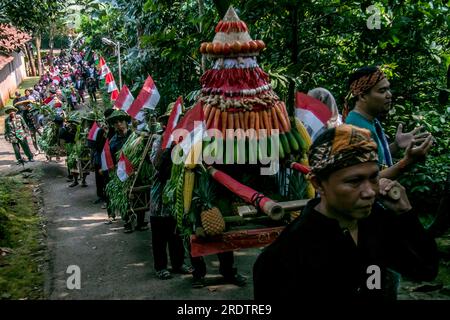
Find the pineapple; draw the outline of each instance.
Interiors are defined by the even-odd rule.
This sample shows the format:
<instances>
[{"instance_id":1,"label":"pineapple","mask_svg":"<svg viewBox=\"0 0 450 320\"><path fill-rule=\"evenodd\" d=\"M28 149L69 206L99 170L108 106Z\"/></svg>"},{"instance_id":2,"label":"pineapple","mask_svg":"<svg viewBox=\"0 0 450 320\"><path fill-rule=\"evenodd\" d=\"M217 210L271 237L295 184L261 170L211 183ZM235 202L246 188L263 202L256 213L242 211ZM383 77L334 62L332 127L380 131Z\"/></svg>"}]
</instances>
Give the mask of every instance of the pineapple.
<instances>
[{"instance_id":1,"label":"pineapple","mask_svg":"<svg viewBox=\"0 0 450 320\"><path fill-rule=\"evenodd\" d=\"M207 235L213 236L222 234L225 228L225 222L221 214L219 209L216 207L210 209L202 211L201 216L202 225Z\"/></svg>"},{"instance_id":2,"label":"pineapple","mask_svg":"<svg viewBox=\"0 0 450 320\"><path fill-rule=\"evenodd\" d=\"M205 170L200 177L200 182L198 186L197 193L199 201L200 200L202 211L200 216L203 228L206 234L210 236L221 235L225 229L225 222L220 211L217 207L213 207L212 202L214 199L214 193L213 186L211 183L209 175Z\"/></svg>"}]
</instances>

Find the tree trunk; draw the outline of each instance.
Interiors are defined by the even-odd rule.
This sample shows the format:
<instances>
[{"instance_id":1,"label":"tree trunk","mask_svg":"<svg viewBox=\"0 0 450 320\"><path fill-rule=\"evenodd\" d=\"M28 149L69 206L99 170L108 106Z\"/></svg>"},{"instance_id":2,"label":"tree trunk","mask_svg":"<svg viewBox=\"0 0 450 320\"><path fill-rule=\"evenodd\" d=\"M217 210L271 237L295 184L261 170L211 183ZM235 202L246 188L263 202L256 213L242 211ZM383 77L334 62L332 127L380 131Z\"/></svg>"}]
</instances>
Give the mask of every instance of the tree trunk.
<instances>
[{"instance_id":1,"label":"tree trunk","mask_svg":"<svg viewBox=\"0 0 450 320\"><path fill-rule=\"evenodd\" d=\"M449 97L449 91L446 91L449 90L450 90L450 65L449 65L447 70L447 90L441 90L440 89L438 100L441 107L445 107L447 104Z\"/></svg>"},{"instance_id":2,"label":"tree trunk","mask_svg":"<svg viewBox=\"0 0 450 320\"><path fill-rule=\"evenodd\" d=\"M25 51L25 55L26 53L27 58L30 68L31 72L31 76L36 76L36 68L33 53L29 43L27 43L24 45Z\"/></svg>"},{"instance_id":3,"label":"tree trunk","mask_svg":"<svg viewBox=\"0 0 450 320\"><path fill-rule=\"evenodd\" d=\"M35 38L35 41L37 53L38 73L39 76L42 76L43 72L42 67L41 50L41 35L42 34L38 33Z\"/></svg>"},{"instance_id":4,"label":"tree trunk","mask_svg":"<svg viewBox=\"0 0 450 320\"><path fill-rule=\"evenodd\" d=\"M219 14L220 19L223 17L231 4L231 1L229 0L213 0L214 4Z\"/></svg>"},{"instance_id":5,"label":"tree trunk","mask_svg":"<svg viewBox=\"0 0 450 320\"><path fill-rule=\"evenodd\" d=\"M294 67L298 64L298 57L299 53L298 46L298 10L297 6L291 7L291 35L292 37L289 46L291 50L291 62ZM291 78L289 81L289 85L287 101L287 109L289 114L293 114L294 110L295 83Z\"/></svg>"},{"instance_id":6,"label":"tree trunk","mask_svg":"<svg viewBox=\"0 0 450 320\"><path fill-rule=\"evenodd\" d=\"M200 16L204 16L205 13L204 2L203 0L198 0L199 14ZM206 60L206 56L202 54L201 62L201 66L202 74L206 71L206 65L207 61ZM200 22L199 29L199 33L202 34L203 30L203 24L204 23Z\"/></svg>"},{"instance_id":7,"label":"tree trunk","mask_svg":"<svg viewBox=\"0 0 450 320\"><path fill-rule=\"evenodd\" d=\"M54 40L54 22L51 22L51 25L49 31L49 59L48 64L51 66L53 66L53 58Z\"/></svg>"}]
</instances>

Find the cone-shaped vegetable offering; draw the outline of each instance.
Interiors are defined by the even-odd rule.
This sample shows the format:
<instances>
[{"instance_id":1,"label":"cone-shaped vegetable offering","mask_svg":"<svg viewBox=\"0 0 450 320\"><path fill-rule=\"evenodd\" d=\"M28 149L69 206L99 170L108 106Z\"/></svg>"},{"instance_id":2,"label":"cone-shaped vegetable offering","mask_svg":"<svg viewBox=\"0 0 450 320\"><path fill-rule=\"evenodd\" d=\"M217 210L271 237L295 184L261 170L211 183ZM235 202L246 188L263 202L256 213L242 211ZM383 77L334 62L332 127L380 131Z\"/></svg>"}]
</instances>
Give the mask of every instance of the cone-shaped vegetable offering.
<instances>
[{"instance_id":1,"label":"cone-shaped vegetable offering","mask_svg":"<svg viewBox=\"0 0 450 320\"><path fill-rule=\"evenodd\" d=\"M215 59L213 67L205 72L201 78L202 87L200 100L203 104L206 125L207 129L216 129L220 131L228 143L234 143L237 147L237 152L248 163L255 157L249 145L255 145L253 140L257 140L259 149L261 139L269 140L262 145L270 147L271 143L269 138L278 131L279 135L279 157L283 158L286 154L298 152L302 143L300 134L295 134L296 129L291 127L290 121L284 104L272 89L268 75L261 69L257 62L256 57L266 46L262 40L252 40L248 32L247 24L241 21L231 6L225 16L218 24L213 42L209 43L202 43L200 49L201 53ZM234 130L241 129L244 131L227 134L227 130ZM256 150L257 157L261 160L261 150ZM242 151L239 146L248 146ZM239 140L245 140L244 143L239 144Z\"/></svg>"}]
</instances>

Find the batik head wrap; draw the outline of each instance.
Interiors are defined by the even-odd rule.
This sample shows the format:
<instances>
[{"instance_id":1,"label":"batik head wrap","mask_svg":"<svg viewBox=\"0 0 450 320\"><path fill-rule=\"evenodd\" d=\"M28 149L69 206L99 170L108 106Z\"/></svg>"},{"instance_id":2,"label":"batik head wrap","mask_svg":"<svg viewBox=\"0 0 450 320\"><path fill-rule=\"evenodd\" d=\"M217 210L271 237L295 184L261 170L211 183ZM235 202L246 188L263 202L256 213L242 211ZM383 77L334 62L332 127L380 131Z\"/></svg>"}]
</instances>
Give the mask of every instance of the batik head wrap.
<instances>
[{"instance_id":1,"label":"batik head wrap","mask_svg":"<svg viewBox=\"0 0 450 320\"><path fill-rule=\"evenodd\" d=\"M309 151L309 164L311 168L311 173L316 174L327 175L337 170L361 163L370 162L378 162L377 143L372 139L368 130L353 126L344 124L335 128L328 129L316 138Z\"/></svg>"},{"instance_id":2,"label":"batik head wrap","mask_svg":"<svg viewBox=\"0 0 450 320\"><path fill-rule=\"evenodd\" d=\"M350 90L345 99L344 108L342 113L344 121L347 116L349 112L349 108L348 103L350 99L364 93L368 91L373 87L380 81L386 78L386 76L382 70L378 66L373 73L367 74L360 77L356 79L350 83Z\"/></svg>"}]
</instances>

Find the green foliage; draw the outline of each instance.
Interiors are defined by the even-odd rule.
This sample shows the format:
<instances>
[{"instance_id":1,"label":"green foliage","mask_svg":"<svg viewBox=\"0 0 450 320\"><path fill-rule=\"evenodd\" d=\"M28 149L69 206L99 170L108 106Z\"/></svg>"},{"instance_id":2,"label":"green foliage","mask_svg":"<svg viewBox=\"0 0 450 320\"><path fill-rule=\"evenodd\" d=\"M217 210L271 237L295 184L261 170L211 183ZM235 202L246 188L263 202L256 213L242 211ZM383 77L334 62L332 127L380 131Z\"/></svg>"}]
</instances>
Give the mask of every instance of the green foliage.
<instances>
[{"instance_id":1,"label":"green foliage","mask_svg":"<svg viewBox=\"0 0 450 320\"><path fill-rule=\"evenodd\" d=\"M318 86L328 88L334 95L339 106L343 106L347 91L347 78L352 71L364 65L383 65L390 80L396 106L386 125L392 137L399 120L404 122L409 129L422 122L436 137L436 143L426 163L418 165L403 181L414 195L425 197L429 192L440 191L443 173L449 166L448 149L448 99L444 99L450 87L447 71L450 64L450 43L448 35L450 20L448 1L402 1L382 0L374 2L367 1L317 0L298 1L290 0L271 1L253 0L212 1L118 0L113 3L85 0L86 5L80 29L86 37L86 44L106 56L108 63L117 76L117 58L112 48L101 44L101 36L121 42L123 67L123 80L136 96L149 73L153 78L161 94L161 100L158 106L160 113L181 94L192 104L200 88L198 79L211 62L201 58L198 48L202 42L211 41L214 36L214 28L230 3L235 7L239 16L247 23L252 39L262 39L268 47L258 58L259 63L270 76L274 89L292 112L294 91L307 91ZM379 16L380 28L367 24Z\"/></svg>"},{"instance_id":2,"label":"green foliage","mask_svg":"<svg viewBox=\"0 0 450 320\"><path fill-rule=\"evenodd\" d=\"M422 126L435 137L434 144L425 162L417 164L408 172L401 177L400 181L415 198L419 197L419 201L425 200L423 198L432 196L434 200L438 199L444 193L444 184L448 170L450 170L450 156L449 152L450 144L450 107L442 108L427 102L428 96L422 96L423 102L417 105L407 102L403 104L396 104L390 111L389 126L386 127L388 134L393 137L399 123L404 123L404 131L411 130L418 125Z\"/></svg>"},{"instance_id":3,"label":"green foliage","mask_svg":"<svg viewBox=\"0 0 450 320\"><path fill-rule=\"evenodd\" d=\"M292 171L288 176L289 182L289 200L293 200L304 199L305 197L305 192L307 184L307 182L304 175L296 171Z\"/></svg>"},{"instance_id":4,"label":"green foliage","mask_svg":"<svg viewBox=\"0 0 450 320\"><path fill-rule=\"evenodd\" d=\"M22 180L18 177L5 178L0 176L0 247L5 248L9 248L11 252L4 256L0 256L0 299L43 299L43 294L42 290L44 283L44 276L40 264L42 264L44 259L41 253L43 247L40 243L43 237L40 228L41 218L36 214L37 210L33 197L32 190L29 184L24 184Z\"/></svg>"},{"instance_id":5,"label":"green foliage","mask_svg":"<svg viewBox=\"0 0 450 320\"><path fill-rule=\"evenodd\" d=\"M45 33L49 31L51 27L55 28L55 23L59 22L63 17L65 9L67 5L66 1L62 0L43 0L30 2L29 0L2 0L2 4L0 6L0 22L8 22L19 28L27 31L33 34L40 33Z\"/></svg>"}]
</instances>

